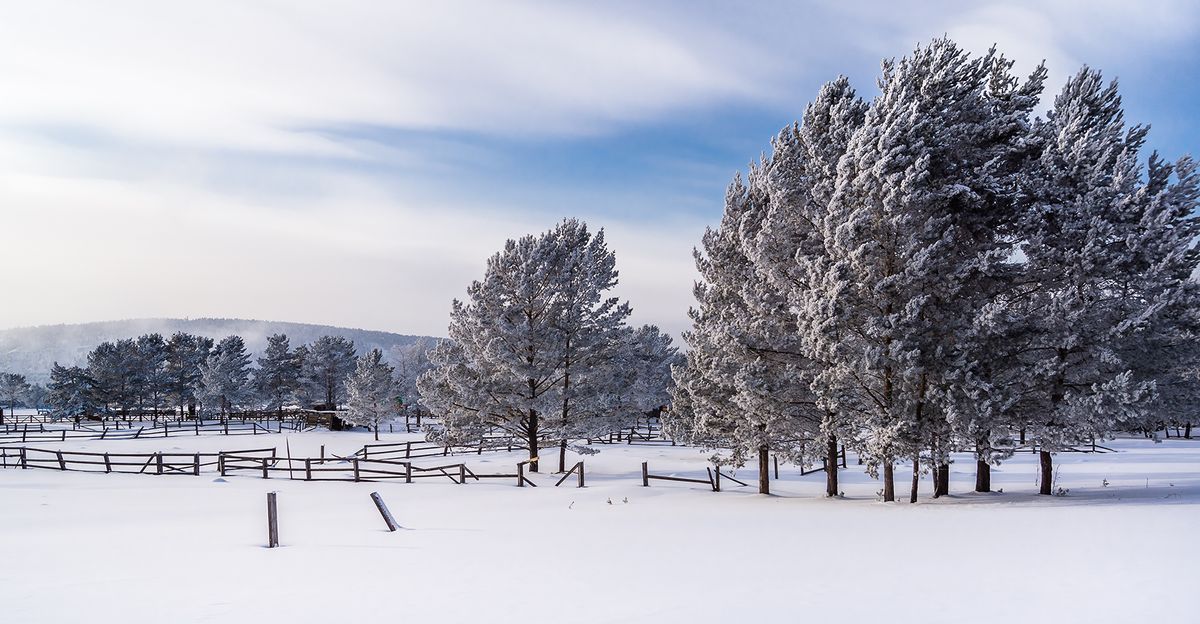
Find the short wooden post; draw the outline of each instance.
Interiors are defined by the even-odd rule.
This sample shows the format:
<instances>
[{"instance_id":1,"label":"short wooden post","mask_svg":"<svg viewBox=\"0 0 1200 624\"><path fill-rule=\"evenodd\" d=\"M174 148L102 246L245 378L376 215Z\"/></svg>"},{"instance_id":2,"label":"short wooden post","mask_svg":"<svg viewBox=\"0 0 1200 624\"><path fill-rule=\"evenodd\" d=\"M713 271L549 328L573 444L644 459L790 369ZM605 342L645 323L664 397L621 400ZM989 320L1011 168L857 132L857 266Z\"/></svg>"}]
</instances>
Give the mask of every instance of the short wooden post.
<instances>
[{"instance_id":1,"label":"short wooden post","mask_svg":"<svg viewBox=\"0 0 1200 624\"><path fill-rule=\"evenodd\" d=\"M642 462L642 480L644 488L649 486L648 466L648 462Z\"/></svg>"},{"instance_id":2,"label":"short wooden post","mask_svg":"<svg viewBox=\"0 0 1200 624\"><path fill-rule=\"evenodd\" d=\"M320 463L324 464L325 462L325 445L322 444L320 447Z\"/></svg>"},{"instance_id":3,"label":"short wooden post","mask_svg":"<svg viewBox=\"0 0 1200 624\"><path fill-rule=\"evenodd\" d=\"M405 462L405 481L408 485L412 483L412 471L413 471L411 462Z\"/></svg>"},{"instance_id":4,"label":"short wooden post","mask_svg":"<svg viewBox=\"0 0 1200 624\"><path fill-rule=\"evenodd\" d=\"M312 481L311 458L305 458L305 481Z\"/></svg>"},{"instance_id":5,"label":"short wooden post","mask_svg":"<svg viewBox=\"0 0 1200 624\"><path fill-rule=\"evenodd\" d=\"M162 454L163 453L159 452L155 454L156 458L156 467L158 476L163 474L163 459Z\"/></svg>"},{"instance_id":6,"label":"short wooden post","mask_svg":"<svg viewBox=\"0 0 1200 624\"><path fill-rule=\"evenodd\" d=\"M581 488L585 487L584 464L582 460L578 464L578 487Z\"/></svg>"},{"instance_id":7,"label":"short wooden post","mask_svg":"<svg viewBox=\"0 0 1200 624\"><path fill-rule=\"evenodd\" d=\"M223 452L218 452L218 469L222 477L226 476L225 456Z\"/></svg>"},{"instance_id":8,"label":"short wooden post","mask_svg":"<svg viewBox=\"0 0 1200 624\"><path fill-rule=\"evenodd\" d=\"M262 460L262 478L266 479L269 478L268 465L268 460L265 456Z\"/></svg>"},{"instance_id":9,"label":"short wooden post","mask_svg":"<svg viewBox=\"0 0 1200 624\"><path fill-rule=\"evenodd\" d=\"M466 471L465 464L459 464L459 484L465 484L466 480Z\"/></svg>"},{"instance_id":10,"label":"short wooden post","mask_svg":"<svg viewBox=\"0 0 1200 624\"><path fill-rule=\"evenodd\" d=\"M405 458L408 459L411 457L411 449L412 443L411 441L407 441L405 447Z\"/></svg>"},{"instance_id":11,"label":"short wooden post","mask_svg":"<svg viewBox=\"0 0 1200 624\"><path fill-rule=\"evenodd\" d=\"M108 453L104 453L104 459L105 463L106 473L111 473L112 471L110 457Z\"/></svg>"},{"instance_id":12,"label":"short wooden post","mask_svg":"<svg viewBox=\"0 0 1200 624\"><path fill-rule=\"evenodd\" d=\"M268 548L274 548L279 546L278 529L277 496L277 492L267 492L267 499L268 529Z\"/></svg>"},{"instance_id":13,"label":"short wooden post","mask_svg":"<svg viewBox=\"0 0 1200 624\"><path fill-rule=\"evenodd\" d=\"M57 458L59 465L61 471L66 471L66 467L63 455L61 451L56 452Z\"/></svg>"},{"instance_id":14,"label":"short wooden post","mask_svg":"<svg viewBox=\"0 0 1200 624\"><path fill-rule=\"evenodd\" d=\"M20 450L20 461L22 469L27 469L27 449L23 447Z\"/></svg>"},{"instance_id":15,"label":"short wooden post","mask_svg":"<svg viewBox=\"0 0 1200 624\"><path fill-rule=\"evenodd\" d=\"M779 466L778 459L777 455L773 456L774 472L774 478L779 480Z\"/></svg>"},{"instance_id":16,"label":"short wooden post","mask_svg":"<svg viewBox=\"0 0 1200 624\"><path fill-rule=\"evenodd\" d=\"M353 467L354 481L359 483L360 479L360 473L359 460L356 458L352 460Z\"/></svg>"},{"instance_id":17,"label":"short wooden post","mask_svg":"<svg viewBox=\"0 0 1200 624\"><path fill-rule=\"evenodd\" d=\"M377 492L372 492L370 496L384 520L387 526L389 531L394 532L398 527L398 525L390 513L380 494Z\"/></svg>"},{"instance_id":18,"label":"short wooden post","mask_svg":"<svg viewBox=\"0 0 1200 624\"><path fill-rule=\"evenodd\" d=\"M524 487L524 463L517 463L517 483L518 487Z\"/></svg>"},{"instance_id":19,"label":"short wooden post","mask_svg":"<svg viewBox=\"0 0 1200 624\"><path fill-rule=\"evenodd\" d=\"M200 454L196 453L194 457L194 476L200 476Z\"/></svg>"}]
</instances>

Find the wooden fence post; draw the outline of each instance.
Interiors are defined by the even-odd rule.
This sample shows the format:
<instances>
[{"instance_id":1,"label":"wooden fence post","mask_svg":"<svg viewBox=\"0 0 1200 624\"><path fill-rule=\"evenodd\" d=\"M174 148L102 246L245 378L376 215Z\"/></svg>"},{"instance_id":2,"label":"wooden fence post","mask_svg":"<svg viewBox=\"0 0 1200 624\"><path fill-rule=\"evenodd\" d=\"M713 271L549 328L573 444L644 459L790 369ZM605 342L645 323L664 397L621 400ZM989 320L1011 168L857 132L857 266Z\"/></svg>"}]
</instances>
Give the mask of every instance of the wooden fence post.
<instances>
[{"instance_id":1,"label":"wooden fence post","mask_svg":"<svg viewBox=\"0 0 1200 624\"><path fill-rule=\"evenodd\" d=\"M312 477L311 464L311 458L305 458L305 481L311 481Z\"/></svg>"},{"instance_id":2,"label":"wooden fence post","mask_svg":"<svg viewBox=\"0 0 1200 624\"><path fill-rule=\"evenodd\" d=\"M27 469L27 457L26 448L22 447L20 450L20 461L22 469Z\"/></svg>"},{"instance_id":3,"label":"wooden fence post","mask_svg":"<svg viewBox=\"0 0 1200 624\"><path fill-rule=\"evenodd\" d=\"M584 462L581 460L578 464L579 473L578 474L578 487L581 488L585 487Z\"/></svg>"},{"instance_id":4,"label":"wooden fence post","mask_svg":"<svg viewBox=\"0 0 1200 624\"><path fill-rule=\"evenodd\" d=\"M196 453L194 457L194 476L200 476L200 454Z\"/></svg>"},{"instance_id":5,"label":"wooden fence post","mask_svg":"<svg viewBox=\"0 0 1200 624\"><path fill-rule=\"evenodd\" d=\"M642 464L642 480L644 488L649 486L648 467L648 462L643 461Z\"/></svg>"},{"instance_id":6,"label":"wooden fence post","mask_svg":"<svg viewBox=\"0 0 1200 624\"><path fill-rule=\"evenodd\" d=\"M56 452L57 458L60 468L60 470L65 471L67 470L63 456L63 453L60 451Z\"/></svg>"},{"instance_id":7,"label":"wooden fence post","mask_svg":"<svg viewBox=\"0 0 1200 624\"><path fill-rule=\"evenodd\" d=\"M410 484L412 483L412 466L411 462L405 462L405 483Z\"/></svg>"},{"instance_id":8,"label":"wooden fence post","mask_svg":"<svg viewBox=\"0 0 1200 624\"><path fill-rule=\"evenodd\" d=\"M360 472L359 461L356 457L352 461L353 464L354 482L360 482Z\"/></svg>"},{"instance_id":9,"label":"wooden fence post","mask_svg":"<svg viewBox=\"0 0 1200 624\"><path fill-rule=\"evenodd\" d=\"M518 487L524 487L524 463L517 463L517 483Z\"/></svg>"},{"instance_id":10,"label":"wooden fence post","mask_svg":"<svg viewBox=\"0 0 1200 624\"><path fill-rule=\"evenodd\" d=\"M110 457L107 451L104 455L104 459L105 463L106 473L111 473L112 471Z\"/></svg>"},{"instance_id":11,"label":"wooden fence post","mask_svg":"<svg viewBox=\"0 0 1200 624\"><path fill-rule=\"evenodd\" d=\"M278 547L279 543L278 535L277 492L267 492L267 499L268 527L268 548L273 548Z\"/></svg>"},{"instance_id":12,"label":"wooden fence post","mask_svg":"<svg viewBox=\"0 0 1200 624\"><path fill-rule=\"evenodd\" d=\"M225 456L223 452L218 452L218 469L222 477L226 476Z\"/></svg>"},{"instance_id":13,"label":"wooden fence post","mask_svg":"<svg viewBox=\"0 0 1200 624\"><path fill-rule=\"evenodd\" d=\"M465 464L459 463L459 484L465 484L466 480L466 471Z\"/></svg>"},{"instance_id":14,"label":"wooden fence post","mask_svg":"<svg viewBox=\"0 0 1200 624\"><path fill-rule=\"evenodd\" d=\"M381 496L378 492L372 492L370 496L384 520L390 532L395 532L398 526L384 502Z\"/></svg>"},{"instance_id":15,"label":"wooden fence post","mask_svg":"<svg viewBox=\"0 0 1200 624\"><path fill-rule=\"evenodd\" d=\"M159 452L155 454L156 458L156 464L157 474L162 475L163 473L163 459L162 454L163 453Z\"/></svg>"},{"instance_id":16,"label":"wooden fence post","mask_svg":"<svg viewBox=\"0 0 1200 624\"><path fill-rule=\"evenodd\" d=\"M262 478L267 479L269 478L268 465L268 460L265 456L262 460Z\"/></svg>"},{"instance_id":17,"label":"wooden fence post","mask_svg":"<svg viewBox=\"0 0 1200 624\"><path fill-rule=\"evenodd\" d=\"M773 456L774 470L774 477L777 481L779 478L779 470L778 455Z\"/></svg>"}]
</instances>

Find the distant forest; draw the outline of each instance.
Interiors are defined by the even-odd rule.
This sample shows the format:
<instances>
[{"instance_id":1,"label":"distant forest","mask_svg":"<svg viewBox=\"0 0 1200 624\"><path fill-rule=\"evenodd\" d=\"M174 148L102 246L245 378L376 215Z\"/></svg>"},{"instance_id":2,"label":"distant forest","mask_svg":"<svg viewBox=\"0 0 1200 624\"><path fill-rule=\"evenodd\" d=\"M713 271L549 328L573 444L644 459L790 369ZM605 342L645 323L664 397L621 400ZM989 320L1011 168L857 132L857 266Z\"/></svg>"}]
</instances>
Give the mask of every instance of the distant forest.
<instances>
[{"instance_id":1,"label":"distant forest","mask_svg":"<svg viewBox=\"0 0 1200 624\"><path fill-rule=\"evenodd\" d=\"M326 335L345 338L354 342L356 353L361 355L373 349L380 349L387 361L392 361L400 348L413 344L426 337L396 334L388 332L299 323L236 319L198 318L194 319L142 319L29 327L0 330L0 370L25 375L31 383L46 384L49 380L49 372L54 362L67 366L86 365L86 355L100 343L156 332L166 337L176 332L184 332L217 340L230 335L242 336L250 354L259 355L265 349L268 335L284 333L296 344L306 344Z\"/></svg>"}]
</instances>

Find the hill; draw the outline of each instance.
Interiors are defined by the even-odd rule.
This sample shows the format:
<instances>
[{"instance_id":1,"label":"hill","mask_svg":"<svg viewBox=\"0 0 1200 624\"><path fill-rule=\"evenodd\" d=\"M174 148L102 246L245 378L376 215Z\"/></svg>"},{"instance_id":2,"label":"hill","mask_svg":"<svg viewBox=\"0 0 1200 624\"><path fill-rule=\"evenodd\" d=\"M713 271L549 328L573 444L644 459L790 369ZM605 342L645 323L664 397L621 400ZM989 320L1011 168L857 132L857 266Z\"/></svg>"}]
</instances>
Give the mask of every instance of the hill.
<instances>
[{"instance_id":1,"label":"hill","mask_svg":"<svg viewBox=\"0 0 1200 624\"><path fill-rule=\"evenodd\" d=\"M427 337L396 334L389 332L299 323L236 319L199 318L195 319L173 319L159 318L27 327L0 330L0 371L25 374L31 382L46 383L52 365L55 361L65 365L84 364L89 351L101 342L133 337L148 333L160 333L166 338L178 331L219 339L229 335L240 335L245 341L248 349L256 355L265 347L267 335L283 333L288 336L293 347L310 342L323 335L340 336L352 340L360 354L375 347L387 354Z\"/></svg>"}]
</instances>

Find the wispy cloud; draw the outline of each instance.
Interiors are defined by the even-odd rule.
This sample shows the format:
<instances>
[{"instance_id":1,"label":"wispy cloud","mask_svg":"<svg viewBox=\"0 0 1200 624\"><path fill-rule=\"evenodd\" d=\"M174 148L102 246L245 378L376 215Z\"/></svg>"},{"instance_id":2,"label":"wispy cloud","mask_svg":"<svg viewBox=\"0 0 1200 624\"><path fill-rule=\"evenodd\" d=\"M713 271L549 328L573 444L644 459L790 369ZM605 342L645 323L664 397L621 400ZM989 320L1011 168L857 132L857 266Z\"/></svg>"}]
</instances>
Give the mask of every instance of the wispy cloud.
<instances>
[{"instance_id":1,"label":"wispy cloud","mask_svg":"<svg viewBox=\"0 0 1200 624\"><path fill-rule=\"evenodd\" d=\"M944 32L979 52L995 42L1025 69L1045 58L1059 79L1086 61L1137 80L1165 61L1196 63L1197 8L1188 3L1046 2L982 3L727 3L347 2L336 4L292 1L169 3L137 0L73 4L51 0L7 6L0 31L0 222L7 295L34 304L0 306L0 326L142 316L237 316L332 323L420 333L441 333L449 304L506 238L547 228L562 216L581 216L607 230L620 262L622 295L632 299L638 320L682 330L694 275L689 252L706 224L718 220L725 183L768 145L770 135L795 118L820 83L844 72L869 96L880 57L899 55ZM1139 105L1176 127L1172 140L1193 143L1200 135L1187 94L1149 83Z\"/></svg>"}]
</instances>

